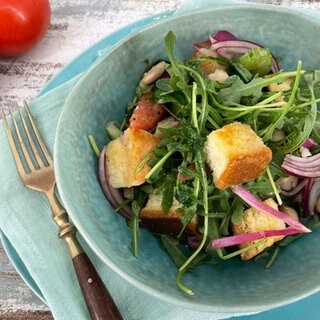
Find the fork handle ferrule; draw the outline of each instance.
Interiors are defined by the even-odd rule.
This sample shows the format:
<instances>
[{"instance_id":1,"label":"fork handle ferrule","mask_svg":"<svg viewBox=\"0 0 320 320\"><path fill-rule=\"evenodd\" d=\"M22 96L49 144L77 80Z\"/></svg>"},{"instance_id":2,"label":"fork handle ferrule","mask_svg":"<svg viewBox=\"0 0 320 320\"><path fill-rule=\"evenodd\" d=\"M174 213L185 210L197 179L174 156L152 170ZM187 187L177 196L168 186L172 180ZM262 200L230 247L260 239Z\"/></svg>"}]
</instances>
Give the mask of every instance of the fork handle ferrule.
<instances>
[{"instance_id":1,"label":"fork handle ferrule","mask_svg":"<svg viewBox=\"0 0 320 320\"><path fill-rule=\"evenodd\" d=\"M72 259L82 253L83 253L83 250L81 246L76 237L76 228L72 225L70 225L70 228L67 228L63 230L64 231L59 233L59 237L64 239L66 242L68 246L69 252Z\"/></svg>"}]
</instances>

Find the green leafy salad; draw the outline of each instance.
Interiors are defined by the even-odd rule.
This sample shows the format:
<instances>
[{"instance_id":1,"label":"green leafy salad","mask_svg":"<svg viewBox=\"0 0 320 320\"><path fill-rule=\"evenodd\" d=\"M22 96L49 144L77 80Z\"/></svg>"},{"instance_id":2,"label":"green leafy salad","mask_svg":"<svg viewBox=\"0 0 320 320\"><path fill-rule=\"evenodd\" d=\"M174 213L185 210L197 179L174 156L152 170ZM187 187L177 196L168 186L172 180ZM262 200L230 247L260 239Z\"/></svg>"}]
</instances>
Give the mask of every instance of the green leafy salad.
<instances>
[{"instance_id":1,"label":"green leafy salad","mask_svg":"<svg viewBox=\"0 0 320 320\"><path fill-rule=\"evenodd\" d=\"M117 211L125 217L132 232L132 253L138 257L139 249L139 228L146 228L157 236L177 267L177 285L188 295L194 292L183 284L183 274L203 263L218 264L220 259L265 260L265 267L269 268L274 262L279 252L294 240L307 234L319 226L320 194L320 120L317 104L320 100L320 70L304 70L301 61L297 61L297 65L294 71L284 71L279 68L278 61L267 47L239 38L227 31L219 30L207 40L193 43L194 52L185 62L175 56L175 37L172 31L167 34L164 42L167 58L150 65L137 83L136 96L126 108L122 124L108 123L106 128L111 139L101 152L90 135L90 141L99 158L99 176L102 188L107 198Z\"/></svg>"}]
</instances>

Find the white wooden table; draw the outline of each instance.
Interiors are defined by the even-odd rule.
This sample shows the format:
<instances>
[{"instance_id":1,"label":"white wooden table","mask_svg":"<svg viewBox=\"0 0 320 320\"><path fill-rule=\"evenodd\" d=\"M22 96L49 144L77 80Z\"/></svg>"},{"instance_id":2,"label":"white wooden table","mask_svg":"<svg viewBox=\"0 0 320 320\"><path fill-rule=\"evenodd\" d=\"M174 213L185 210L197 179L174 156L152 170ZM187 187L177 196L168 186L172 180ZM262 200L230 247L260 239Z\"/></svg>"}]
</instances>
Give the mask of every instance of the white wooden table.
<instances>
[{"instance_id":1,"label":"white wooden table","mask_svg":"<svg viewBox=\"0 0 320 320\"><path fill-rule=\"evenodd\" d=\"M31 52L19 58L0 60L0 105L15 107L23 100L31 101L55 74L87 48L110 33L130 23L159 12L176 9L184 0L50 0L52 11L51 24L43 41ZM44 303L39 300L21 279L9 261L0 243L0 319L22 320L33 319L53 319L49 309ZM281 5L291 5L316 10L320 10L320 1L314 0L297 1L293 0L263 0L259 2Z\"/></svg>"}]
</instances>

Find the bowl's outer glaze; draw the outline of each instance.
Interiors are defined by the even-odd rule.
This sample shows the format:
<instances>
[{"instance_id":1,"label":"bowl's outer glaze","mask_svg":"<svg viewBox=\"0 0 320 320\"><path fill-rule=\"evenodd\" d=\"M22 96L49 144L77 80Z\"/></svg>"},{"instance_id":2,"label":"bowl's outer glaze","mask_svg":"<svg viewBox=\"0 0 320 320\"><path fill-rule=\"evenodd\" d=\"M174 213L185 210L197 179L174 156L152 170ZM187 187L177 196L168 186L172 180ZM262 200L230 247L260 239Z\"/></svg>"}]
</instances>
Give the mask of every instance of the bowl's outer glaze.
<instances>
[{"instance_id":1,"label":"bowl's outer glaze","mask_svg":"<svg viewBox=\"0 0 320 320\"><path fill-rule=\"evenodd\" d=\"M97 160L87 141L88 134L93 134L101 146L107 142L104 125L111 120L121 121L124 115L124 109L134 96L137 83L145 67L145 59L155 61L166 58L163 41L168 31L172 30L176 36L176 55L183 59L191 55L193 41L203 40L218 29L229 30L241 38L257 42L270 48L275 55L282 58L281 67L285 69L295 69L298 60L302 60L304 69L319 67L320 42L315 40L320 29L320 21L287 9L249 4L223 8L211 9L168 18L145 28L119 43L116 47L87 72L73 90L64 107L58 127L55 149L56 174L59 191L66 208L75 224L85 239L98 256L125 279L148 293L181 306L205 311L226 312L240 312L257 311L290 303L319 290L320 258L316 253L320 250L319 233L315 232L294 243L282 251L277 261L271 269L266 271L262 263L242 262L236 260L224 263L223 272L211 266L202 266L184 277L184 283L195 291L195 296L189 297L182 293L176 286L176 268L155 237L145 230L141 230L139 245L140 256L136 259L131 254L131 233L123 218L116 214L103 195L97 177Z\"/></svg>"}]
</instances>

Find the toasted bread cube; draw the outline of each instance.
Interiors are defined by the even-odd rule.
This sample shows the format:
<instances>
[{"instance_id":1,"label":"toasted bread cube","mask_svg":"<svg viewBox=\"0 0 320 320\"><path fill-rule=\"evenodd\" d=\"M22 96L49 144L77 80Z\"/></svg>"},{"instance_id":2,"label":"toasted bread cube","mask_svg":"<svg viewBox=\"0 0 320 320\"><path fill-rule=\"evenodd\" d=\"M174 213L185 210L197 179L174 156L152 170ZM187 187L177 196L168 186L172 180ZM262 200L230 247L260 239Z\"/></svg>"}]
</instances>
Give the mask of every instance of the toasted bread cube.
<instances>
[{"instance_id":1,"label":"toasted bread cube","mask_svg":"<svg viewBox=\"0 0 320 320\"><path fill-rule=\"evenodd\" d=\"M285 79L282 83L278 84L279 83L273 83L269 85L268 86L268 90L271 91L287 91L291 89L291 84L294 79L295 78L289 78Z\"/></svg>"},{"instance_id":2,"label":"toasted bread cube","mask_svg":"<svg viewBox=\"0 0 320 320\"><path fill-rule=\"evenodd\" d=\"M141 170L137 170L137 167L151 150L152 151L159 143L159 140L150 133L141 129L135 129L127 128L121 136L116 139L109 142L106 149L106 165L109 176L109 181L112 187L117 188L131 187L140 185L144 183L146 174L149 172L150 168L147 163Z\"/></svg>"},{"instance_id":3,"label":"toasted bread cube","mask_svg":"<svg viewBox=\"0 0 320 320\"><path fill-rule=\"evenodd\" d=\"M261 138L253 131L249 125L243 124L238 122L234 122L210 133L207 138L205 146L205 151L208 163L213 173L214 182L217 188L221 189L225 189L229 187L247 182L260 176L266 168L271 160L272 156L271 150L263 143Z\"/></svg>"},{"instance_id":4,"label":"toasted bread cube","mask_svg":"<svg viewBox=\"0 0 320 320\"><path fill-rule=\"evenodd\" d=\"M168 213L164 213L161 208L162 195L150 195L149 199L145 207L141 210L140 214L140 218L142 223L146 228L152 232L156 233L165 234L171 234L178 235L181 231L183 227L181 220L183 213L175 211L181 207L181 206L177 200L174 200L173 204ZM189 223L184 230L183 234L187 236L192 236L197 234L197 230L198 224L196 215Z\"/></svg>"},{"instance_id":5,"label":"toasted bread cube","mask_svg":"<svg viewBox=\"0 0 320 320\"><path fill-rule=\"evenodd\" d=\"M232 229L235 235L270 230L280 230L285 229L286 225L282 220L271 216L254 208L250 208L244 211L244 212L242 221L237 225L232 223ZM241 260L248 260L260 253L265 249L271 246L276 242L282 240L285 236L275 236L266 238L266 242L256 247L249 250L241 255ZM275 209L279 209L277 205L273 199L270 198L264 201L265 204ZM258 240L247 243L244 243L238 246L242 249L246 247L261 240Z\"/></svg>"},{"instance_id":6,"label":"toasted bread cube","mask_svg":"<svg viewBox=\"0 0 320 320\"><path fill-rule=\"evenodd\" d=\"M277 83L273 83L269 85L268 86L268 90L272 92L280 92L287 91L291 89L291 83L292 83L294 78L288 78L283 81L283 82L279 84ZM275 101L283 101L284 99L284 95L281 95L281 96L275 99Z\"/></svg>"},{"instance_id":7,"label":"toasted bread cube","mask_svg":"<svg viewBox=\"0 0 320 320\"><path fill-rule=\"evenodd\" d=\"M213 73L217 70L220 70L225 71L226 69L227 68L223 65L219 64L220 63L216 60L212 59L209 60L209 59L205 61L204 61L199 64L200 68L205 75L208 76L208 75ZM210 55L198 50L192 54L191 59L195 59L203 57L207 57Z\"/></svg>"}]
</instances>

